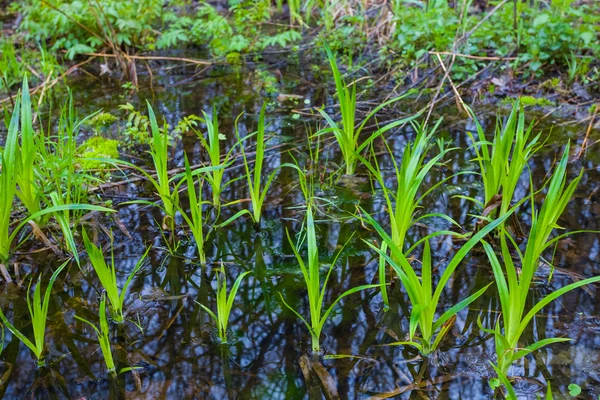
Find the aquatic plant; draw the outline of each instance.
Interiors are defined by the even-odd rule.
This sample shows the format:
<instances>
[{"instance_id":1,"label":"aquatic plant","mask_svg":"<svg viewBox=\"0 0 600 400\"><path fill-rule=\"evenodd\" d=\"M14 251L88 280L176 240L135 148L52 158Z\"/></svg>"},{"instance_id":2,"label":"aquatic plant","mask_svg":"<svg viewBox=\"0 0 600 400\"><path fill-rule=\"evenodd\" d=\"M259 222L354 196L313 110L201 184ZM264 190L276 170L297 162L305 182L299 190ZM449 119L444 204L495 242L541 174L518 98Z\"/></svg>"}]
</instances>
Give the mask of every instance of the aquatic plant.
<instances>
[{"instance_id":1,"label":"aquatic plant","mask_svg":"<svg viewBox=\"0 0 600 400\"><path fill-rule=\"evenodd\" d=\"M111 210L105 207L91 205L75 208L68 206L72 204L86 203L89 201L87 187L91 184L100 182L100 178L88 174L79 166L86 164L84 160L78 157L78 150L76 139L80 126L97 113L92 114L80 120L74 107L72 94L70 90L66 99L61 107L57 123L53 126L50 120L48 131L44 138L42 130L40 134L43 144L38 147L37 157L39 161L36 174L43 177L45 185L54 191L47 195L45 201L50 206L63 208L49 215L55 218L61 230L66 249L79 265L79 258L74 236L84 211L99 211L110 212ZM42 224L47 222L41 219Z\"/></svg>"},{"instance_id":2,"label":"aquatic plant","mask_svg":"<svg viewBox=\"0 0 600 400\"><path fill-rule=\"evenodd\" d=\"M148 103L148 108L151 134L152 138L150 142L150 154L154 164L155 176L136 165L123 160L107 159L100 158L91 160L104 162L119 165L124 165L134 169L142 174L153 186L162 202L162 207L155 202L144 200L134 200L126 203L132 203L143 204L160 207L164 212L163 227L167 227L172 231L174 230L175 216L177 210L181 210L179 195L179 187L185 180L186 173L172 174L172 177L168 168L168 151L170 138L168 134L160 131L157 122L156 117L150 104ZM212 172L223 169L224 165L210 166L194 169L191 173L192 176L208 172Z\"/></svg>"},{"instance_id":3,"label":"aquatic plant","mask_svg":"<svg viewBox=\"0 0 600 400\"><path fill-rule=\"evenodd\" d=\"M165 133L161 133L158 127L156 117L150 104L147 102L151 131L152 139L150 143L150 152L153 162L157 179L147 176L157 192L163 204L163 209L169 222L163 221L163 225L171 226L171 231L174 226L175 206L178 202L178 191L173 189L171 183L168 170L168 164L169 136Z\"/></svg>"},{"instance_id":4,"label":"aquatic plant","mask_svg":"<svg viewBox=\"0 0 600 400\"><path fill-rule=\"evenodd\" d=\"M196 192L196 183L194 180L187 156L184 156L185 168L185 180L187 183L187 190L189 202L190 215L182 208L178 205L180 213L188 225L195 241L200 261L202 264L206 264L206 257L204 249L204 244L209 233L204 230L205 220L203 212L203 205L207 202L203 202L202 197L202 192L203 180L198 179L198 189Z\"/></svg>"},{"instance_id":5,"label":"aquatic plant","mask_svg":"<svg viewBox=\"0 0 600 400\"><path fill-rule=\"evenodd\" d=\"M91 154L81 154L87 146L87 142L99 142L92 138L87 141L79 148L77 144L77 137L81 126L87 123L99 113L93 113L81 119L78 118L77 111L74 104L72 93L69 89L67 97L61 106L59 116L56 122L49 116L47 132L44 139L44 145L39 147L40 173L44 176L47 185L51 187L57 192L62 203L66 204L75 203L88 203L88 187L94 184L99 184L103 183L101 179L88 173L87 168L92 162L88 163L84 157L91 157ZM83 212L82 210L75 210L67 216L67 220L71 221L75 229Z\"/></svg>"},{"instance_id":6,"label":"aquatic plant","mask_svg":"<svg viewBox=\"0 0 600 400\"><path fill-rule=\"evenodd\" d=\"M532 283L544 251L569 233L550 239L550 235L558 226L558 220L571 198L582 176L583 171L567 184L567 165L569 153L569 145L567 145L560 161L550 179L546 196L539 210L535 206L533 189L531 189L530 200L532 209L530 229L524 254L505 228L500 230L500 237L502 261L500 262L492 247L488 243L482 242L491 264L498 291L502 313L502 324L498 321L493 330L487 329L485 331L494 335L497 355L497 363L494 367L502 383L511 390L507 374L510 367L515 361L536 350L547 345L572 340L568 338L546 338L524 347L519 342L523 333L538 312L555 299L572 290L594 282L600 282L600 276L584 279L551 292L531 306L527 301ZM513 246L519 265L515 265L509 243ZM525 315L526 309L530 309Z\"/></svg>"},{"instance_id":7,"label":"aquatic plant","mask_svg":"<svg viewBox=\"0 0 600 400\"><path fill-rule=\"evenodd\" d=\"M219 130L218 115L215 107L213 109L212 118L203 112L204 118L201 120L206 124L207 134L207 139L199 130L194 130L203 146L207 152L210 160L210 165L218 168L206 173L205 177L211 188L212 196L212 202L215 207L220 207L221 201L221 194L223 190L230 182L224 184L223 179L225 171L225 167L230 164L231 157L232 153L236 146L232 146L222 159L221 150L221 142L226 138Z\"/></svg>"},{"instance_id":8,"label":"aquatic plant","mask_svg":"<svg viewBox=\"0 0 600 400\"><path fill-rule=\"evenodd\" d=\"M361 134L366 125L376 113L388 105L404 98L413 93L409 91L402 95L384 102L373 109L363 120L357 127L356 124L356 85L352 85L351 89L344 81L338 68L336 59L328 45L324 43L334 77L341 116L341 126L336 122L322 109L317 109L325 119L329 127L316 133L318 135L329 133L333 133L342 153L346 168L346 175L353 175L355 171L358 160L357 155L370 145L374 139L386 132L394 128L404 124L416 118L418 114L389 123L380 127L361 143L359 143Z\"/></svg>"},{"instance_id":9,"label":"aquatic plant","mask_svg":"<svg viewBox=\"0 0 600 400\"><path fill-rule=\"evenodd\" d=\"M108 212L115 212L113 210L103 207L86 204L67 204L63 202L40 210L29 215L18 223L11 231L10 227L15 197L18 192L17 186L18 180L18 171L20 166L18 136L19 130L20 104L20 96L16 98L15 106L9 124L5 146L0 157L2 164L0 171L0 270L7 281L11 280L5 265L9 259L11 246L19 233L30 221L34 221L45 215L50 214L56 215L61 226L65 225L65 221L62 221L60 213L69 210L94 210ZM70 244L68 245L75 258L77 258L77 252L73 242L69 241L70 229L65 229L65 237ZM52 198L56 195L51 193L48 197Z\"/></svg>"},{"instance_id":10,"label":"aquatic plant","mask_svg":"<svg viewBox=\"0 0 600 400\"><path fill-rule=\"evenodd\" d=\"M414 123L413 127L416 132L415 140L405 147L400 167L393 157L393 152L386 143L389 152L392 156L396 180L396 187L395 194L386 184L378 164L374 169L370 163L365 164L378 182L382 190L386 203L386 207L390 220L391 236L396 246L405 252L405 240L408 230L417 222L426 218L439 217L447 220L458 227L460 225L443 213L428 213L417 217L417 212L423 200L447 181L456 175L443 179L430 187L418 197L418 195L426 178L434 166L438 164L446 154L456 148L445 147L443 141L438 141L439 153L425 162L430 150L432 139L441 121L440 119L430 130L425 126Z\"/></svg>"},{"instance_id":11,"label":"aquatic plant","mask_svg":"<svg viewBox=\"0 0 600 400\"><path fill-rule=\"evenodd\" d=\"M11 214L13 210L13 203L16 191L16 175L18 147L17 139L18 135L18 111L21 101L17 98L10 123L4 148L0 156L1 165L0 172L0 263L5 279L10 279L4 263L8 262L10 246L14 238L10 234L10 230Z\"/></svg>"},{"instance_id":12,"label":"aquatic plant","mask_svg":"<svg viewBox=\"0 0 600 400\"><path fill-rule=\"evenodd\" d=\"M470 112L477 130L477 140L472 133L467 132L473 142L477 157L474 159L478 162L484 189L484 202L471 197L460 196L477 203L481 210L490 209L491 216L505 214L511 206L515 192L528 162L541 146L539 142L540 134L532 138L533 122L525 129L525 117L523 108L515 101L511 112L504 124L496 127L492 142L487 141L484 130L471 110ZM501 201L495 200L501 195Z\"/></svg>"},{"instance_id":13,"label":"aquatic plant","mask_svg":"<svg viewBox=\"0 0 600 400\"><path fill-rule=\"evenodd\" d=\"M40 201L44 191L38 186L36 178L36 158L38 151L39 144L33 126L33 118L27 77L25 76L22 83L20 116L21 120L20 129L20 137L21 141L18 151L16 174L17 188L16 194L25 206L30 216L40 211Z\"/></svg>"},{"instance_id":14,"label":"aquatic plant","mask_svg":"<svg viewBox=\"0 0 600 400\"><path fill-rule=\"evenodd\" d=\"M117 323L122 323L124 320L123 307L127 290L134 276L141 268L151 248L152 247L148 247L142 257L137 261L136 265L129 274L121 290L119 290L114 261L114 255L111 251L111 261L110 265L107 264L101 249L94 245L90 240L84 228L82 232L85 246L91 264L98 277L103 288L107 295L110 305L110 309L113 320Z\"/></svg>"},{"instance_id":15,"label":"aquatic plant","mask_svg":"<svg viewBox=\"0 0 600 400\"><path fill-rule=\"evenodd\" d=\"M336 254L328 269L325 279L321 281L320 264L319 259L312 205L310 203L307 207L306 226L306 232L295 245L292 240L288 231L286 231L288 239L300 268L308 293L309 313L310 323L298 312L286 302L281 293L280 294L283 304L295 314L307 327L311 335L312 351L317 354L321 352L320 339L323 327L329 316L337 304L345 297L362 290L379 287L381 285L375 284L363 285L349 289L336 298L330 306L325 309L324 303L328 282L335 265L345 246ZM308 257L305 262L299 252L301 245L306 240Z\"/></svg>"},{"instance_id":16,"label":"aquatic plant","mask_svg":"<svg viewBox=\"0 0 600 400\"><path fill-rule=\"evenodd\" d=\"M152 184L160 199L162 206L159 206L157 202L153 202L142 200L134 200L129 203L134 203L145 204L161 208L165 214L162 223L163 228L169 228L172 232L174 229L174 220L177 207L179 202L178 191L175 186L175 180L181 176L170 177L168 167L170 138L168 134L159 129L155 114L149 102L147 101L150 131L151 137L149 143L150 148L149 153L153 161L155 176L136 165L122 160L106 159L101 158L88 160L111 163L117 165L121 164L137 170Z\"/></svg>"},{"instance_id":17,"label":"aquatic plant","mask_svg":"<svg viewBox=\"0 0 600 400\"><path fill-rule=\"evenodd\" d=\"M75 315L76 319L85 323L92 327L96 333L103 357L109 374L112 376L116 376L116 369L112 354L110 339L109 333L110 333L109 325L106 310L106 292L102 293L99 309L99 328L94 324L85 318Z\"/></svg>"},{"instance_id":18,"label":"aquatic plant","mask_svg":"<svg viewBox=\"0 0 600 400\"><path fill-rule=\"evenodd\" d=\"M240 274L235 281L228 296L227 293L227 277L224 265L221 261L221 265L216 274L217 278L216 301L217 310L216 314L206 306L198 302L197 302L215 321L217 323L219 336L221 343L226 344L227 342L227 328L231 311L233 307L234 300L242 281L252 271L247 271Z\"/></svg>"},{"instance_id":19,"label":"aquatic plant","mask_svg":"<svg viewBox=\"0 0 600 400\"><path fill-rule=\"evenodd\" d=\"M390 222L391 234L395 247L405 252L405 240L408 230L417 222L425 218L438 217L445 219L455 225L460 226L456 222L446 215L441 213L428 213L417 217L417 213L424 198L456 175L452 175L438 182L419 195L423 183L431 170L449 152L455 149L446 147L442 141L438 142L440 152L425 162L430 150L432 139L441 121L440 119L431 129L413 122L416 133L415 141L405 147L400 166L396 161L393 153L388 144L384 141L393 163L396 181L396 190L389 188L378 162L371 163L361 156L357 157L368 169L373 177L378 183L383 193ZM385 263L380 260L380 275L381 283L385 283ZM382 291L385 306L389 306L387 300L386 286L383 286ZM443 234L449 232L443 231L435 234Z\"/></svg>"},{"instance_id":20,"label":"aquatic plant","mask_svg":"<svg viewBox=\"0 0 600 400\"><path fill-rule=\"evenodd\" d=\"M456 314L475 300L484 293L491 283L487 285L450 308L436 318L440 298L442 293L457 267L467 255L472 248L480 242L482 238L502 223L514 210L491 222L464 243L447 264L434 289L433 284L431 251L429 241L429 236L425 238L420 278L403 251L374 219L367 213L363 211L365 220L374 228L390 250L390 256L381 248L365 240L368 245L387 261L394 270L402 283L409 297L412 309L410 315L409 334L410 340L392 343L392 345L409 345L415 347L423 354L429 354L435 350L454 322ZM414 338L418 328L419 338Z\"/></svg>"},{"instance_id":21,"label":"aquatic plant","mask_svg":"<svg viewBox=\"0 0 600 400\"><path fill-rule=\"evenodd\" d=\"M29 294L33 280L31 280L28 288L27 301L28 308L34 335L34 342L31 341L12 324L8 320L0 309L0 318L5 326L24 344L33 352L37 359L38 366L43 366L45 363L43 359L44 346L45 342L45 332L49 303L52 291L52 287L57 277L69 262L68 259L53 273L45 290L43 300L41 296L41 273L34 288L33 300Z\"/></svg>"},{"instance_id":22,"label":"aquatic plant","mask_svg":"<svg viewBox=\"0 0 600 400\"><path fill-rule=\"evenodd\" d=\"M140 368L141 367L126 367L122 368L117 372L111 348L110 333L110 327L108 317L106 310L107 306L106 292L103 292L101 296L99 307L99 327L87 319L86 319L77 315L73 316L78 320L90 326L96 334L101 351L104 359L108 374L113 378L122 373Z\"/></svg>"},{"instance_id":23,"label":"aquatic plant","mask_svg":"<svg viewBox=\"0 0 600 400\"><path fill-rule=\"evenodd\" d=\"M274 170L263 184L263 165L265 157L266 144L265 137L265 114L266 106L264 103L260 111L257 130L254 134L246 136L243 140L244 141L253 136L256 136L256 142L255 157L253 166L251 167L252 162L248 159L245 149L245 145L242 144L241 149L247 181L249 188L249 192L252 208L251 214L248 210L241 210L235 217L248 213L256 224L260 224L262 214L262 210L266 195L278 170ZM237 118L236 120L236 132L239 138L239 133L237 127Z\"/></svg>"}]
</instances>

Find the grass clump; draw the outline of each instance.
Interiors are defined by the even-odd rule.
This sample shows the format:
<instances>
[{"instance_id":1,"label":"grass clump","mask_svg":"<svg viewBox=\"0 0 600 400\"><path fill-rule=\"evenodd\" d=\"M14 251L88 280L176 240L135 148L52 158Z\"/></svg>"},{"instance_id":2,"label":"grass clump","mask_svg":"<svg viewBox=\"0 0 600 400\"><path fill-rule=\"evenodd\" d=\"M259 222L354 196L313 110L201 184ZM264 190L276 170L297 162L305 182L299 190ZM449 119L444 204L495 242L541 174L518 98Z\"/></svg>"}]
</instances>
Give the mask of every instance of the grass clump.
<instances>
[{"instance_id":1,"label":"grass clump","mask_svg":"<svg viewBox=\"0 0 600 400\"><path fill-rule=\"evenodd\" d=\"M445 147L442 141L438 142L440 152L427 160L432 144L433 137L441 121L440 119L430 130L425 126L413 123L416 133L415 140L407 145L402 156L402 161L399 166L388 144L384 141L393 163L396 181L396 190L389 188L378 162L372 163L360 157L359 158L368 169L381 188L386 204L385 210L389 217L391 233L391 238L396 248L406 252L405 244L406 236L409 230L414 224L423 219L433 217L440 217L458 225L454 220L441 213L430 213L417 217L417 213L424 198L443 184L454 175L437 183L419 195L425 180L432 168L438 164L446 154L454 149ZM385 259L381 255L380 260L379 276L381 284L386 282ZM382 286L382 294L385 306L389 306L386 286ZM388 245L384 241L381 248L383 252L387 251ZM437 232L441 234L448 232Z\"/></svg>"},{"instance_id":2,"label":"grass clump","mask_svg":"<svg viewBox=\"0 0 600 400\"><path fill-rule=\"evenodd\" d=\"M525 127L525 113L516 101L509 116L503 124L496 127L492 143L486 139L484 130L472 112L477 132L477 139L469 133L475 149L479 166L484 189L484 202L470 197L465 197L476 203L486 215L482 217L503 216L511 208L515 193L530 159L541 148L540 135L532 136L533 124Z\"/></svg>"},{"instance_id":3,"label":"grass clump","mask_svg":"<svg viewBox=\"0 0 600 400\"><path fill-rule=\"evenodd\" d=\"M62 231L68 249L78 262L78 252L74 241L71 227L72 221L70 211L78 211L85 210L92 211L113 212L113 210L95 205L72 203L70 195L73 188L69 184L76 175L72 170L68 177L67 186L63 185L62 174L57 174L50 163L39 165L33 161L38 158L45 159L48 154L45 141L43 146L37 144L40 139L34 137L30 98L26 81L22 84L26 94L17 97L9 124L5 146L0 156L1 163L0 176L0 269L7 281L11 280L5 265L9 260L11 247L18 235L27 224L36 222L43 223L41 217L48 215L54 215ZM11 217L18 197L28 211L27 216L16 224L11 231ZM43 180L55 183L47 197L36 182L38 176ZM81 187L73 189L81 193ZM70 140L74 142L71 130ZM46 197L45 203L39 202ZM19 136L21 136L21 145L19 145ZM66 158L72 162L74 158ZM61 118L61 124L65 119Z\"/></svg>"}]
</instances>

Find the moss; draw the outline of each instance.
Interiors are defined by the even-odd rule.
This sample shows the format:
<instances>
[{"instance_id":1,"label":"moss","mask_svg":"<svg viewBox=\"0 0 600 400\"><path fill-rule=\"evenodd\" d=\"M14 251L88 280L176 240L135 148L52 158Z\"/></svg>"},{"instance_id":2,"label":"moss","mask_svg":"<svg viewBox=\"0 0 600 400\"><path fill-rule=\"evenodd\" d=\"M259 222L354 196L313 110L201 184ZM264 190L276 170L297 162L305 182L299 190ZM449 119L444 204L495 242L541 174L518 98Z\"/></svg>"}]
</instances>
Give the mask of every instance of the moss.
<instances>
[{"instance_id":1,"label":"moss","mask_svg":"<svg viewBox=\"0 0 600 400\"><path fill-rule=\"evenodd\" d=\"M520 99L520 103L524 106L553 106L555 103L546 98L540 97L539 98L531 96L521 96Z\"/></svg>"},{"instance_id":2,"label":"moss","mask_svg":"<svg viewBox=\"0 0 600 400\"><path fill-rule=\"evenodd\" d=\"M119 120L118 119L118 118L110 113L104 112L100 112L90 119L89 124L95 126L104 126L109 125Z\"/></svg>"},{"instance_id":3,"label":"moss","mask_svg":"<svg viewBox=\"0 0 600 400\"><path fill-rule=\"evenodd\" d=\"M78 152L81 158L118 158L119 156L118 148L119 142L115 140L105 138L101 136L93 136L87 140L79 147ZM99 161L91 160L80 160L80 163L83 169L88 170L92 169L101 170L108 168L107 164Z\"/></svg>"},{"instance_id":4,"label":"moss","mask_svg":"<svg viewBox=\"0 0 600 400\"><path fill-rule=\"evenodd\" d=\"M553 106L556 104L549 99L542 97L535 97L526 95L528 96L520 96L519 99L521 105L526 107L529 106ZM510 98L505 98L502 102L502 104L512 104L514 99Z\"/></svg>"}]
</instances>

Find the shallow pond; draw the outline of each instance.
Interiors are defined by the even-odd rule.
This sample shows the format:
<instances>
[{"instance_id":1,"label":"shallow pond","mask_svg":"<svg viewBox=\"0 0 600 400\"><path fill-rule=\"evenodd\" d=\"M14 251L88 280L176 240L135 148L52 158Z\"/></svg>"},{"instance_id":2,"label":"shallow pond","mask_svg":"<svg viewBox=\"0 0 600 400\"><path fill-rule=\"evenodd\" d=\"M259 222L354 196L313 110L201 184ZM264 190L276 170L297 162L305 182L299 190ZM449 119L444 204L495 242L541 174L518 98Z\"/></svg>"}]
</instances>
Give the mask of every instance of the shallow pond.
<instances>
[{"instance_id":1,"label":"shallow pond","mask_svg":"<svg viewBox=\"0 0 600 400\"><path fill-rule=\"evenodd\" d=\"M499 307L494 285L467 310L463 310L438 351L425 360L413 348L384 346L408 336L407 297L396 280L389 288L391 309L385 312L380 294L372 289L348 297L337 307L325 327L322 343L325 354L356 356L322 360L310 358L310 334L301 321L281 304L280 293L305 316L308 307L302 279L286 235L300 232L304 215L296 170L281 169L268 195L261 230L244 217L212 234L206 247L209 261L224 261L231 279L245 270L253 271L240 287L229 326L233 340L229 346L219 346L214 322L195 301L214 307L215 262L206 267L198 265L195 246L179 230L180 248L170 256L160 229L161 215L157 208L118 204L129 200L153 197L150 187L137 181L105 189L101 196L117 207L121 227L108 217L98 216L89 223L107 243L100 227L112 228L115 236L115 262L123 280L149 244L153 246L148 264L132 281L127 302L127 317L134 321L114 327L113 351L119 368L133 365L143 367L108 380L94 332L73 318L77 314L93 319L97 314L100 285L91 271L84 275L72 264L67 282L58 281L52 298L47 338L49 351L48 367L38 370L29 350L7 331L5 348L0 357L4 398L142 399L280 399L359 398L486 399L494 397L487 380L495 375L489 363L495 355L493 339L477 327L478 316L489 327L497 320ZM277 91L301 96L296 101L270 95L255 71L217 71L198 77L193 70L173 66L140 77L140 92L134 95L108 79L79 77L70 82L81 117L100 108L123 117L116 107L129 101L140 106L148 98L159 116L172 126L186 115L219 109L220 128L229 147L235 143L234 120L242 112L238 125L242 134L253 132L262 100L269 98L267 116L270 151L266 163L269 172L297 158L303 165L308 153L306 132L316 124L308 115L310 105L333 104L331 89L314 81L311 71L278 72ZM584 399L600 396L600 306L593 287L570 292L544 309L523 337L527 340L564 336L574 339L573 343L548 346L513 366L509 374L520 377L514 384L520 397L533 399L544 392L547 379L556 390L566 394L569 382L582 386ZM306 169L315 177L319 207L317 217L321 260L327 263L348 240L329 284L327 304L350 287L377 282L378 259L362 240L374 240L376 235L351 216L359 206L383 220L384 202L380 192L373 193L364 167L354 179L328 179L341 159L332 140L324 139L320 167ZM542 266L531 295L541 296L582 277L600 274L600 236L596 233L580 233L561 241L556 251L554 279L547 284L548 269ZM579 162L569 165L573 174L584 168L583 179L559 223L568 230L600 230L600 146L596 143ZM475 128L452 107L436 110L434 117L445 117L437 133L459 147L426 179L429 186L459 170L477 170L467 131ZM456 176L426 199L423 210L448 214L468 230L473 228L475 209L471 203L453 196L481 194L482 189L475 174ZM538 188L569 138L581 143L586 127L561 125L562 120L545 117L537 128L551 139L530 164L534 185ZM492 270L480 248L459 268L441 300L446 309L493 280ZM21 275L58 265L59 260L30 241L18 250ZM203 158L195 134L184 134L172 151L172 168L182 167L184 151L194 164ZM15 322L26 316L25 287L6 286L0 304L3 310L13 307ZM447 259L461 244L444 236L431 242L436 263ZM388 142L398 160L414 132L407 127L388 134ZM436 229L451 228L443 219L427 219L410 231L410 242ZM245 180L238 180L228 186L222 197L231 201L248 197ZM490 134L496 123L495 108L473 106ZM382 143L376 144L380 161L391 181L393 164ZM150 167L150 159L121 147L121 157ZM123 140L119 126L111 125L101 134ZM235 164L226 174L231 180L244 174L242 164ZM412 98L395 108L413 113L417 103ZM249 204L245 202L224 208L225 218ZM517 196L527 196L527 187L521 186ZM519 217L527 227L527 213ZM81 138L91 134L84 127Z\"/></svg>"}]
</instances>

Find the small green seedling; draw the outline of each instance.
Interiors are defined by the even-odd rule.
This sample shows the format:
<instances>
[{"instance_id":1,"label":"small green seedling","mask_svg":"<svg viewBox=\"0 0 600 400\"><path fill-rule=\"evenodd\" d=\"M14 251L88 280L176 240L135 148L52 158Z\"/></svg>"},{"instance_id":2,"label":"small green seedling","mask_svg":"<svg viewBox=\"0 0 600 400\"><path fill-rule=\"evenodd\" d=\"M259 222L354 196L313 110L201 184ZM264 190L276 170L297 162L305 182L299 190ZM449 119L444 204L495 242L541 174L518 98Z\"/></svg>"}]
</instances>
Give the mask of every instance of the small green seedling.
<instances>
[{"instance_id":1,"label":"small green seedling","mask_svg":"<svg viewBox=\"0 0 600 400\"><path fill-rule=\"evenodd\" d=\"M0 318L5 326L23 343L33 352L37 359L38 366L44 366L45 362L43 357L45 342L45 334L47 319L49 303L52 291L52 287L58 276L69 262L67 259L52 275L46 288L43 299L41 296L41 275L39 276L34 290L33 299L30 299L29 293L27 296L27 303L34 335L34 342L31 341L12 324L8 320L0 309ZM33 280L29 283L28 292L30 291Z\"/></svg>"},{"instance_id":2,"label":"small green seedling","mask_svg":"<svg viewBox=\"0 0 600 400\"><path fill-rule=\"evenodd\" d=\"M151 248L152 247L148 247L142 257L139 259L134 268L129 274L121 290L119 290L114 261L114 255L111 251L111 263L109 267L106 262L102 250L93 244L90 240L85 230L83 230L83 237L88 256L93 267L109 300L111 313L113 320L117 323L122 323L124 320L123 307L127 290L134 276L141 268Z\"/></svg>"},{"instance_id":3,"label":"small green seedling","mask_svg":"<svg viewBox=\"0 0 600 400\"><path fill-rule=\"evenodd\" d=\"M222 344L227 344L227 328L234 300L242 281L251 272L249 271L244 272L238 276L228 296L227 293L227 278L223 262L217 272L217 281L216 300L217 310L216 314L207 307L197 302L215 321L217 323L219 336Z\"/></svg>"}]
</instances>

